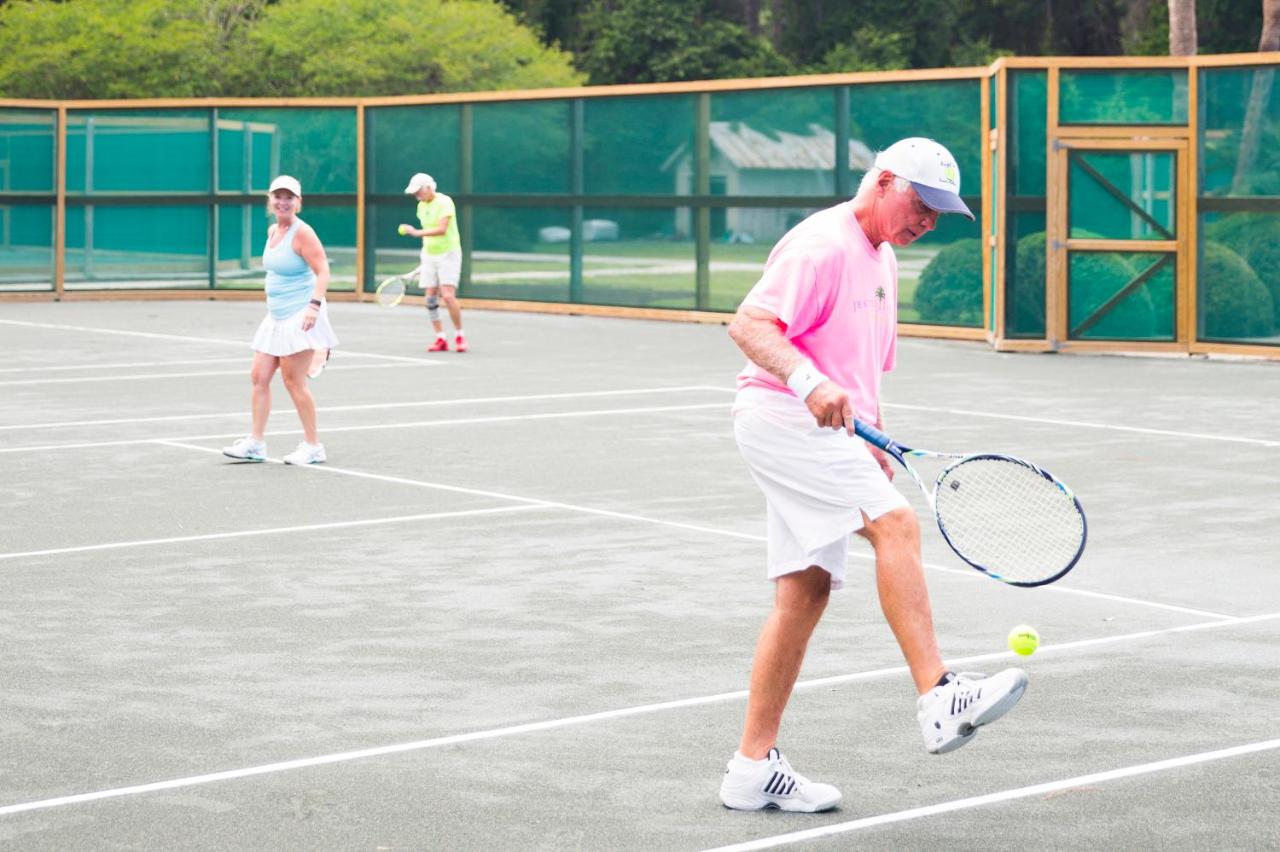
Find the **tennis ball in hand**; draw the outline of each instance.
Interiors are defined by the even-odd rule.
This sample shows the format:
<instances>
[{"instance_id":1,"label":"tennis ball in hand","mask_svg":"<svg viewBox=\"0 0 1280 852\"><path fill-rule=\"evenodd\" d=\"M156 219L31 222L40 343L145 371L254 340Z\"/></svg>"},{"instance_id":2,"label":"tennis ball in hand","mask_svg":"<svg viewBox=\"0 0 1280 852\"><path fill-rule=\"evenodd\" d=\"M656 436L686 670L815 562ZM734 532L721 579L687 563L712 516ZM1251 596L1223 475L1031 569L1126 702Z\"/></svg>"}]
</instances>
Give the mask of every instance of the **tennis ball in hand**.
<instances>
[{"instance_id":1,"label":"tennis ball in hand","mask_svg":"<svg viewBox=\"0 0 1280 852\"><path fill-rule=\"evenodd\" d=\"M1032 655L1038 647L1040 640L1039 633L1032 627L1026 624L1015 626L1010 632L1007 639L1009 648L1018 654L1024 656Z\"/></svg>"},{"instance_id":2,"label":"tennis ball in hand","mask_svg":"<svg viewBox=\"0 0 1280 852\"><path fill-rule=\"evenodd\" d=\"M409 226L407 225L401 224L398 228L399 235L408 235Z\"/></svg>"}]
</instances>

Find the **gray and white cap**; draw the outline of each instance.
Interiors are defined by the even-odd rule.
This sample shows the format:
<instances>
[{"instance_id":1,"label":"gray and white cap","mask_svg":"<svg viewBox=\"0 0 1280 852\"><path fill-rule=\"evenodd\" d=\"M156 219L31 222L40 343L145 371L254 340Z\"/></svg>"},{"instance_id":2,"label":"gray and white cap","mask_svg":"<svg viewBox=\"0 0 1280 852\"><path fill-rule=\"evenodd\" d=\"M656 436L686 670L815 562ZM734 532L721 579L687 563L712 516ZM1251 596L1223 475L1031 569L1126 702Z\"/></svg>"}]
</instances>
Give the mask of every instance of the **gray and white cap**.
<instances>
[{"instance_id":1,"label":"gray and white cap","mask_svg":"<svg viewBox=\"0 0 1280 852\"><path fill-rule=\"evenodd\" d=\"M959 213L973 220L975 216L960 197L960 173L953 156L944 146L933 140L921 137L910 137L898 141L876 155L874 166L908 180L926 205L939 213Z\"/></svg>"}]
</instances>

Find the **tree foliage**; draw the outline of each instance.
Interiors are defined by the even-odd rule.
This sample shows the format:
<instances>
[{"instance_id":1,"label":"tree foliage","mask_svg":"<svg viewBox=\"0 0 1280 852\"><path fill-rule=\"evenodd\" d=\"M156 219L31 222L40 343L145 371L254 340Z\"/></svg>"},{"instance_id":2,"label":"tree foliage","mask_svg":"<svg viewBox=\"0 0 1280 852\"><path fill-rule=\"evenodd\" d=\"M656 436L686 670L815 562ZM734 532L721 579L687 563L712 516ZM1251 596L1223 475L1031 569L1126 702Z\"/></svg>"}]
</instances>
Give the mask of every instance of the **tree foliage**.
<instances>
[{"instance_id":1,"label":"tree foliage","mask_svg":"<svg viewBox=\"0 0 1280 852\"><path fill-rule=\"evenodd\" d=\"M0 96L45 98L135 98L140 97L377 95L578 85L583 79L565 52L543 45L535 34L492 0L103 0L26 0L0 5Z\"/></svg>"},{"instance_id":2,"label":"tree foliage","mask_svg":"<svg viewBox=\"0 0 1280 852\"><path fill-rule=\"evenodd\" d=\"M593 84L634 83L783 75L795 70L765 39L750 34L745 27L720 15L714 3L695 0L593 0L583 16L578 62Z\"/></svg>"}]
</instances>

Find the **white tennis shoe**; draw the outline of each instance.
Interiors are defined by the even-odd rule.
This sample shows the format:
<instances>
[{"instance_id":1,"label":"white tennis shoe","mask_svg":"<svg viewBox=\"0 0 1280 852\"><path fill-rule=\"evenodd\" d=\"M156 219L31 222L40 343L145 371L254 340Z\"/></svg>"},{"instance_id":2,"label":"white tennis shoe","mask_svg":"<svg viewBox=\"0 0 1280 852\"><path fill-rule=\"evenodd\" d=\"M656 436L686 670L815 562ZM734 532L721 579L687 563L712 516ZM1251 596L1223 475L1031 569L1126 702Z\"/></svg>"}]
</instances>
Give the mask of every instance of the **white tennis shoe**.
<instances>
[{"instance_id":1,"label":"white tennis shoe","mask_svg":"<svg viewBox=\"0 0 1280 852\"><path fill-rule=\"evenodd\" d=\"M927 751L932 754L943 754L961 747L976 735L978 728L1002 717L1017 704L1027 688L1027 676L1021 669L1010 668L991 676L973 673L949 674L948 680L918 698L917 715Z\"/></svg>"},{"instance_id":2,"label":"white tennis shoe","mask_svg":"<svg viewBox=\"0 0 1280 852\"><path fill-rule=\"evenodd\" d=\"M303 465L326 462L325 450L322 444L310 444L304 441L300 443L294 451L283 457L284 463L292 465Z\"/></svg>"},{"instance_id":3,"label":"white tennis shoe","mask_svg":"<svg viewBox=\"0 0 1280 852\"><path fill-rule=\"evenodd\" d=\"M757 810L771 808L794 812L818 812L836 808L842 797L840 791L832 785L811 781L795 771L776 747L770 749L765 759L756 761L745 757L738 751L728 763L720 790L720 800L729 808L743 810Z\"/></svg>"},{"instance_id":4,"label":"white tennis shoe","mask_svg":"<svg viewBox=\"0 0 1280 852\"><path fill-rule=\"evenodd\" d=\"M224 447L222 451L224 455L234 459L255 462L266 461L267 448L265 442L249 437L237 439L230 447Z\"/></svg>"}]
</instances>

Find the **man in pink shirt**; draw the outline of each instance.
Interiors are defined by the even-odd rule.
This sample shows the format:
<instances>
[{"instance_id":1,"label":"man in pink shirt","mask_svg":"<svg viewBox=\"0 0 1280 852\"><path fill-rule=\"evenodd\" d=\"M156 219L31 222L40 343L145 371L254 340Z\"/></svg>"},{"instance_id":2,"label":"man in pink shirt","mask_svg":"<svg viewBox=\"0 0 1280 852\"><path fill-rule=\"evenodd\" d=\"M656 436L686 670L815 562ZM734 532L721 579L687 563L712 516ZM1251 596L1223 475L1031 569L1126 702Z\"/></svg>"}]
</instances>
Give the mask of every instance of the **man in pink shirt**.
<instances>
[{"instance_id":1,"label":"man in pink shirt","mask_svg":"<svg viewBox=\"0 0 1280 852\"><path fill-rule=\"evenodd\" d=\"M959 195L960 176L952 155L936 141L912 136L880 152L851 201L814 214L784 236L771 253L761 279L743 301L728 332L750 360L738 379L734 426L738 446L767 502L769 577L775 581L775 605L757 643L742 739L723 776L720 798L728 808L816 812L836 807L842 796L833 785L810 781L795 771L776 745L782 715L799 673L808 642L833 590L842 586L851 533L868 539L876 554L876 578L881 607L905 657L918 693L917 713L927 752L941 754L964 745L984 726L1010 711L1026 689L1026 675L1012 668L992 676L956 675L945 668L938 650L923 571L918 523L906 500L890 483L894 472L885 454L853 435L854 417L883 428L879 380L896 363L897 265L891 245L906 246L933 229L942 212L973 216Z\"/></svg>"}]
</instances>

